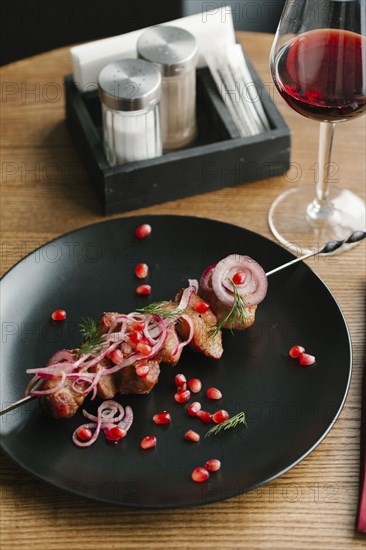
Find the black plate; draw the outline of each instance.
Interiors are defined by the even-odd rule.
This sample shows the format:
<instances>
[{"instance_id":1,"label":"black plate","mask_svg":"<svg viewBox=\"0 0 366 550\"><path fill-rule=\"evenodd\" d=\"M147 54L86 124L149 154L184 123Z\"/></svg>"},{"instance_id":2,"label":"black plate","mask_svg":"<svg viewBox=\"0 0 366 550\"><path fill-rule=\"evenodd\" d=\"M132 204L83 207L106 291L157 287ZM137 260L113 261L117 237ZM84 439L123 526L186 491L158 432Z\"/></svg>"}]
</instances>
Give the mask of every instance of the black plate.
<instances>
[{"instance_id":1,"label":"black plate","mask_svg":"<svg viewBox=\"0 0 366 550\"><path fill-rule=\"evenodd\" d=\"M288 470L309 454L328 432L342 408L349 384L351 371L351 349L348 331L340 309L324 283L303 263L270 277L268 295L258 309L255 326L242 333L224 333L224 358L215 362L186 349L177 368L163 367L160 381L149 396L119 397L121 403L132 405L135 421L127 437L116 446L110 446L102 436L92 448L76 448L71 441L71 434L84 420L80 412L70 420L56 421L45 416L34 401L1 417L2 448L14 461L34 475L62 489L102 501L133 506L162 508L205 504L243 493L275 478ZM83 228L56 239L31 254L11 270L2 280L3 352L1 367L1 406L21 398L28 378L24 371L28 367L43 366L55 349L75 347L81 342L78 327L81 317L90 316L96 318L105 310L128 312L151 301L171 298L191 278L198 278L206 266L231 253L247 254L257 260L267 271L291 259L291 254L258 234L230 225L205 219L170 216L146 216L114 220ZM208 403L204 393L195 396L207 410L226 409L232 414L245 410L249 424L193 444L182 439L183 432L192 427L203 436L208 428L197 419L189 418L183 407L174 401L174 376L178 372L202 378L204 388L216 385L224 394L220 403ZM152 268L149 280L153 290L150 298L135 296L134 266L143 260ZM210 458L222 460L222 469L203 484L194 483L190 477L192 470ZM288 356L288 349L298 342L318 358L316 366L304 368ZM171 413L173 420L169 427L152 424L152 415L165 409ZM144 222L150 222L154 230L149 238L139 241L134 236L135 227ZM68 319L63 325L54 326L50 320L50 313L57 308L67 309ZM157 435L158 447L149 451L139 450L141 437L152 434ZM87 401L86 410L94 411L98 403Z\"/></svg>"}]
</instances>

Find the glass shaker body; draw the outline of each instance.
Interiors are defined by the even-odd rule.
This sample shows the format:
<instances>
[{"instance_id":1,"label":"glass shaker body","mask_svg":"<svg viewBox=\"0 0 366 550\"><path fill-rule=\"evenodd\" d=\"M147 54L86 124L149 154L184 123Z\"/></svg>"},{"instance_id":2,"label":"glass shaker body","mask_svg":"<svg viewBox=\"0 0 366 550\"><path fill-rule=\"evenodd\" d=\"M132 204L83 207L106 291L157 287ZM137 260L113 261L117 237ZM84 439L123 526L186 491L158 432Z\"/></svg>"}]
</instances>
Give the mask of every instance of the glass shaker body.
<instances>
[{"instance_id":1,"label":"glass shaker body","mask_svg":"<svg viewBox=\"0 0 366 550\"><path fill-rule=\"evenodd\" d=\"M124 59L111 63L103 68L98 77L98 83L99 95L102 105L103 134L104 148L108 162L112 165L128 163L156 157L162 155L162 144L161 140L159 103L161 95L161 75L158 69L148 62L137 59Z\"/></svg>"},{"instance_id":2,"label":"glass shaker body","mask_svg":"<svg viewBox=\"0 0 366 550\"><path fill-rule=\"evenodd\" d=\"M162 77L162 94L160 107L162 140L164 150L172 150L181 148L192 142L196 135L196 67L198 52L196 41L193 35L183 29L166 25L159 25L146 30L139 38L137 44L137 50L139 57L154 64L160 70Z\"/></svg>"},{"instance_id":3,"label":"glass shaker body","mask_svg":"<svg viewBox=\"0 0 366 550\"><path fill-rule=\"evenodd\" d=\"M136 111L119 111L109 108L103 104L102 106L103 124L104 148L108 162L112 165L122 164L156 157L162 155L162 145L160 132L159 115L160 117L158 104L148 109L144 109Z\"/></svg>"},{"instance_id":4,"label":"glass shaker body","mask_svg":"<svg viewBox=\"0 0 366 550\"><path fill-rule=\"evenodd\" d=\"M193 141L196 135L196 71L193 67L188 73L177 76L167 77L162 77L162 96L160 105L161 117L161 130L163 145L165 150L171 150L181 148Z\"/></svg>"}]
</instances>

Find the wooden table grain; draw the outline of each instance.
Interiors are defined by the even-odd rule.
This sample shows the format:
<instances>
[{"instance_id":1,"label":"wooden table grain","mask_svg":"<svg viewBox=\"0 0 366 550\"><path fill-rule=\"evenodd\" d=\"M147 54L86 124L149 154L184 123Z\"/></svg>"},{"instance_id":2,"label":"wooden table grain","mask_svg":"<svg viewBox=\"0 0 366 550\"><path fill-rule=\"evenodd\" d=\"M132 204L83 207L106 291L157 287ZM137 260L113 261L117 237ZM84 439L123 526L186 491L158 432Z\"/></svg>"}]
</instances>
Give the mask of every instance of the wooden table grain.
<instances>
[{"instance_id":1,"label":"wooden table grain","mask_svg":"<svg viewBox=\"0 0 366 550\"><path fill-rule=\"evenodd\" d=\"M361 381L365 354L365 243L332 260L309 260L310 265L329 287L342 308L351 332L354 357L354 369L350 390L343 410L333 429L315 451L287 474L267 485L249 493L223 502L193 509L144 511L122 509L66 494L31 477L1 453L0 542L1 550L14 549L155 549L168 548L227 549L348 549L365 548L365 540L353 533L358 493ZM72 71L67 47L14 63L2 69L1 246L1 271L5 272L31 250L66 232L104 219L64 124L63 75ZM302 117L290 110L275 92L268 68L268 57L273 36L241 32L240 37L255 66L293 132L291 170L284 176L158 205L125 214L168 214L201 216L233 223L272 238L267 223L268 209L277 195L292 186L314 181L314 164L317 159L318 124ZM336 134L333 160L336 166L335 179L365 198L365 117L338 126Z\"/></svg>"}]
</instances>

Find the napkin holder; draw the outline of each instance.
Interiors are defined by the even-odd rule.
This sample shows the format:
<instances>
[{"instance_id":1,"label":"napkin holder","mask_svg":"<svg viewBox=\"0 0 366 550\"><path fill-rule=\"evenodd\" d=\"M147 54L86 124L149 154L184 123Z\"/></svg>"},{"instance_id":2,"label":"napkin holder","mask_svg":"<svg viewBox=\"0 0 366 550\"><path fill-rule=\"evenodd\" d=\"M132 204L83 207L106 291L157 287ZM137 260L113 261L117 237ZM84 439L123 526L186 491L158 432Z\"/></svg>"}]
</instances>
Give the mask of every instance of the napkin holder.
<instances>
[{"instance_id":1,"label":"napkin holder","mask_svg":"<svg viewBox=\"0 0 366 550\"><path fill-rule=\"evenodd\" d=\"M105 215L133 210L164 202L258 180L272 178L288 171L290 163L290 130L271 99L249 60L247 59L251 75L271 125L271 130L251 137L241 138L232 118L221 97L207 68L197 69L197 118L198 134L194 143L184 149L166 153L156 158L114 166L108 165L103 148L101 110L97 92L81 93L75 84L71 74L64 78L66 102L66 123L77 148L90 181L102 204Z\"/></svg>"}]
</instances>

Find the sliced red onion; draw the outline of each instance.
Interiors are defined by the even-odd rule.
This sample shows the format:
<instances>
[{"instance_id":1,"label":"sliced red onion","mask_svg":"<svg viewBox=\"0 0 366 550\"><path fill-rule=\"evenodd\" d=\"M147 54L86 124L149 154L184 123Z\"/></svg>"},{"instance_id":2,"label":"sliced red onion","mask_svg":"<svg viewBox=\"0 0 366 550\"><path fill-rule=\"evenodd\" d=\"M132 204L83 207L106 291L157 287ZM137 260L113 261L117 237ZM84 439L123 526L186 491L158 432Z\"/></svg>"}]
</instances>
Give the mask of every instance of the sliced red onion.
<instances>
[{"instance_id":1,"label":"sliced red onion","mask_svg":"<svg viewBox=\"0 0 366 550\"><path fill-rule=\"evenodd\" d=\"M213 271L212 276L212 287L218 300L224 305L231 306L234 302L234 298L232 278L238 272L244 272L246 276L243 284L237 286L238 293L243 299L246 306L250 307L258 304L263 300L267 293L268 283L266 275L262 267L254 260L248 256L230 255L219 262Z\"/></svg>"},{"instance_id":2,"label":"sliced red onion","mask_svg":"<svg viewBox=\"0 0 366 550\"><path fill-rule=\"evenodd\" d=\"M188 306L190 298L193 292L197 293L199 287L198 282L199 281L195 280L189 279L189 286L183 290L183 292L179 303L177 307L177 309L181 310L185 310Z\"/></svg>"},{"instance_id":3,"label":"sliced red onion","mask_svg":"<svg viewBox=\"0 0 366 550\"><path fill-rule=\"evenodd\" d=\"M60 390L64 385L66 378L66 374L62 373L61 379L59 383L55 387L48 390L42 390L34 389L29 392L30 397L31 396L39 396L48 395L56 392Z\"/></svg>"},{"instance_id":4,"label":"sliced red onion","mask_svg":"<svg viewBox=\"0 0 366 550\"><path fill-rule=\"evenodd\" d=\"M83 411L83 415L88 419L92 421L76 428L72 436L73 443L80 447L87 447L92 445L96 440L101 430L103 430L108 440L108 435L109 429L117 425L127 432L131 425L133 420L133 414L132 410L128 405L125 410L122 405L115 401L111 400L106 400L98 407L97 416L91 414L84 410ZM93 436L90 440L85 442L78 439L77 433L81 427L92 430L94 430Z\"/></svg>"},{"instance_id":5,"label":"sliced red onion","mask_svg":"<svg viewBox=\"0 0 366 550\"><path fill-rule=\"evenodd\" d=\"M194 335L194 326L192 321L189 315L184 314L180 316L180 318L185 320L189 326L189 334L186 340L182 342L178 345L177 350L173 355L181 349L190 343Z\"/></svg>"},{"instance_id":6,"label":"sliced red onion","mask_svg":"<svg viewBox=\"0 0 366 550\"><path fill-rule=\"evenodd\" d=\"M130 406L126 406L125 411L125 415L123 419L118 425L119 427L127 432L131 426L133 422L133 412L131 407Z\"/></svg>"},{"instance_id":7,"label":"sliced red onion","mask_svg":"<svg viewBox=\"0 0 366 550\"><path fill-rule=\"evenodd\" d=\"M200 288L205 291L208 292L213 292L212 283L212 274L217 264L212 264L205 269L201 277L200 282Z\"/></svg>"}]
</instances>

